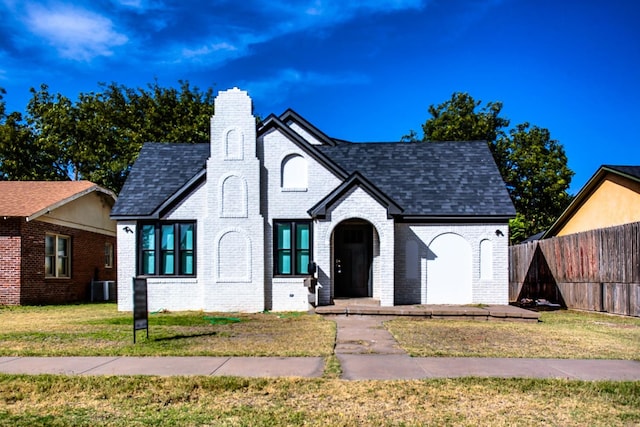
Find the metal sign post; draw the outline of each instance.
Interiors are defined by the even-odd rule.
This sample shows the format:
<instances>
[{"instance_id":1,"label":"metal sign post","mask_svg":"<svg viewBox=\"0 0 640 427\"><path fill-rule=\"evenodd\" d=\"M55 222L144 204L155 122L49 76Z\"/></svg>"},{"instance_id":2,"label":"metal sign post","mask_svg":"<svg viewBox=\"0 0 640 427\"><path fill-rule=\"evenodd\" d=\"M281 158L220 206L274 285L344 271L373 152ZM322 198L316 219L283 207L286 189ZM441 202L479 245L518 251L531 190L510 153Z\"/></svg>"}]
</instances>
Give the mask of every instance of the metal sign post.
<instances>
[{"instance_id":1,"label":"metal sign post","mask_svg":"<svg viewBox=\"0 0 640 427\"><path fill-rule=\"evenodd\" d=\"M134 305L133 310L134 320L133 339L134 345L136 342L136 331L142 329L146 329L147 340L149 338L148 323L148 311L147 288L147 280L143 278L133 278L133 299Z\"/></svg>"}]
</instances>

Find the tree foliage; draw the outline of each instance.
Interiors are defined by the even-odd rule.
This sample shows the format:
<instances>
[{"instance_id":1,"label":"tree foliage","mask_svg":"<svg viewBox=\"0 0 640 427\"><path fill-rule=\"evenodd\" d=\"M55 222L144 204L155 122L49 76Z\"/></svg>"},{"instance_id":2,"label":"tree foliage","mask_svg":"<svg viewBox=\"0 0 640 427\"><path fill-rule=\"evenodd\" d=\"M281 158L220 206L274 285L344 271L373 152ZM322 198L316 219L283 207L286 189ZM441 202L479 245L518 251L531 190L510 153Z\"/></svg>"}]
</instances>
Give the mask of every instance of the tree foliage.
<instances>
[{"instance_id":1,"label":"tree foliage","mask_svg":"<svg viewBox=\"0 0 640 427\"><path fill-rule=\"evenodd\" d=\"M487 141L517 212L517 217L510 221L511 242L517 242L549 228L571 201L571 196L567 193L573 174L567 164L567 158L563 146L556 140L552 139L549 130L525 123L519 124L507 131L510 121L500 115L503 106L501 102L490 102L483 106L481 101L476 101L468 93L454 93L451 99L439 105L429 107L430 116L422 126L423 132L423 141L460 141L483 140ZM402 138L406 141L418 139L415 130Z\"/></svg>"},{"instance_id":2,"label":"tree foliage","mask_svg":"<svg viewBox=\"0 0 640 427\"><path fill-rule=\"evenodd\" d=\"M425 141L476 141L481 140L493 142L502 134L504 128L509 127L509 120L501 117L502 102L490 102L478 111L475 110L481 106L481 101L476 101L469 95L465 93L453 93L451 100L437 106L429 106L429 113L433 116L422 125Z\"/></svg>"},{"instance_id":3,"label":"tree foliage","mask_svg":"<svg viewBox=\"0 0 640 427\"><path fill-rule=\"evenodd\" d=\"M149 141L194 143L208 141L209 121L214 109L214 97L212 88L204 92L190 86L188 82L180 82L179 89L162 87L155 82L144 88L132 89L115 83L99 85L100 92L80 93L75 103L64 95L51 93L47 85L41 85L39 89L31 89L32 96L26 108L25 118L17 112L5 116L4 103L0 103L0 179L40 179L45 180L86 179L118 192L124 183L129 170L136 158L143 143Z\"/></svg>"},{"instance_id":4,"label":"tree foliage","mask_svg":"<svg viewBox=\"0 0 640 427\"><path fill-rule=\"evenodd\" d=\"M21 114L16 111L6 115L6 105L3 99L4 89L0 88L0 179L28 180L41 179L59 179L53 167L53 159L46 153L42 151L37 147L31 131L25 123Z\"/></svg>"},{"instance_id":5,"label":"tree foliage","mask_svg":"<svg viewBox=\"0 0 640 427\"><path fill-rule=\"evenodd\" d=\"M518 241L549 228L568 206L572 198L567 192L574 173L569 168L567 164L568 160L563 147L557 140L551 139L550 131L525 122L510 130L508 135L501 136L493 145L493 153L518 213L522 217L513 224L523 223L521 228L514 227L512 231L513 239Z\"/></svg>"}]
</instances>

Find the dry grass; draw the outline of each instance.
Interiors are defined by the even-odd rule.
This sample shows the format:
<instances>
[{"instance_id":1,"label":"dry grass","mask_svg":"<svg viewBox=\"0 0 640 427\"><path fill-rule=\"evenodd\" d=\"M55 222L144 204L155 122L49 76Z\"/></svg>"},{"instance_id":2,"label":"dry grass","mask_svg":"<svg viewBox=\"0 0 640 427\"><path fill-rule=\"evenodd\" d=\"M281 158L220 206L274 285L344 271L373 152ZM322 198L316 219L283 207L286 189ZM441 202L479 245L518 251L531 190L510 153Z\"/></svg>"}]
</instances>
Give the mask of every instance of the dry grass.
<instances>
[{"instance_id":1,"label":"dry grass","mask_svg":"<svg viewBox=\"0 0 640 427\"><path fill-rule=\"evenodd\" d=\"M0 375L0 426L66 425L83 426L155 425L159 426L210 425L222 426L265 425L347 426L366 425L398 426L402 425L519 426L537 425L592 426L627 426L640 424L640 382L588 382L557 380L491 379L467 379L420 381L369 381L349 382L337 380L301 379L249 379L217 377L179 377L169 378L147 377L15 376Z\"/></svg>"},{"instance_id":2,"label":"dry grass","mask_svg":"<svg viewBox=\"0 0 640 427\"><path fill-rule=\"evenodd\" d=\"M319 316L300 313L223 314L192 312L149 314L149 340L145 339L145 331L137 331L137 344L133 344L132 313L119 313L114 304L90 304L92 305L0 308L0 356L108 356L112 355L157 356L181 355L186 356L328 356L332 354L335 336L335 324Z\"/></svg>"},{"instance_id":3,"label":"dry grass","mask_svg":"<svg viewBox=\"0 0 640 427\"><path fill-rule=\"evenodd\" d=\"M387 322L386 326L402 347L411 355L425 357L435 356L450 357L505 357L528 358L556 358L621 359L640 360L640 319L635 318L569 311L543 312L540 323L462 321L440 320L421 320L400 318Z\"/></svg>"}]
</instances>

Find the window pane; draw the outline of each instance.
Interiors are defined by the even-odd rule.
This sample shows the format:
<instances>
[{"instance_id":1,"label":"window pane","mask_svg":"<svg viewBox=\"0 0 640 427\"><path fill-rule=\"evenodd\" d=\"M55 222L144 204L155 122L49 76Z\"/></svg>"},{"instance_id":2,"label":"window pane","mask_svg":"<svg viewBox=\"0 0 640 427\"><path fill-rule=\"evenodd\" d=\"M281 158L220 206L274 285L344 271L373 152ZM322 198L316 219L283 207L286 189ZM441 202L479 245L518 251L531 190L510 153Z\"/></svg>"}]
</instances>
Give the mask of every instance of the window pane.
<instances>
[{"instance_id":1,"label":"window pane","mask_svg":"<svg viewBox=\"0 0 640 427\"><path fill-rule=\"evenodd\" d=\"M296 270L297 268L296 274L309 274L308 268L310 260L309 251L305 250L301 250L297 252L296 266Z\"/></svg>"},{"instance_id":2,"label":"window pane","mask_svg":"<svg viewBox=\"0 0 640 427\"><path fill-rule=\"evenodd\" d=\"M47 235L45 238L45 256L51 256L55 255L55 237L53 236Z\"/></svg>"},{"instance_id":3,"label":"window pane","mask_svg":"<svg viewBox=\"0 0 640 427\"><path fill-rule=\"evenodd\" d=\"M46 256L45 259L45 272L46 276L55 276L55 257L53 256Z\"/></svg>"},{"instance_id":4,"label":"window pane","mask_svg":"<svg viewBox=\"0 0 640 427\"><path fill-rule=\"evenodd\" d=\"M291 250L282 250L278 252L278 274L291 274Z\"/></svg>"},{"instance_id":5,"label":"window pane","mask_svg":"<svg viewBox=\"0 0 640 427\"><path fill-rule=\"evenodd\" d=\"M174 252L172 251L163 251L162 256L162 274L174 274Z\"/></svg>"},{"instance_id":6,"label":"window pane","mask_svg":"<svg viewBox=\"0 0 640 427\"><path fill-rule=\"evenodd\" d=\"M67 256L68 254L68 238L58 237L58 245L57 250L58 252L58 256Z\"/></svg>"},{"instance_id":7,"label":"window pane","mask_svg":"<svg viewBox=\"0 0 640 427\"><path fill-rule=\"evenodd\" d=\"M155 250L155 229L154 225L144 225L142 228L141 238L142 240L141 244L143 250Z\"/></svg>"},{"instance_id":8,"label":"window pane","mask_svg":"<svg viewBox=\"0 0 640 427\"><path fill-rule=\"evenodd\" d=\"M57 273L57 277L68 277L68 258L59 257L58 259L58 263L57 267L58 267Z\"/></svg>"},{"instance_id":9,"label":"window pane","mask_svg":"<svg viewBox=\"0 0 640 427\"><path fill-rule=\"evenodd\" d=\"M193 244L194 224L180 224L180 250L193 250L194 247Z\"/></svg>"},{"instance_id":10,"label":"window pane","mask_svg":"<svg viewBox=\"0 0 640 427\"><path fill-rule=\"evenodd\" d=\"M310 224L297 224L296 229L297 234L296 237L296 249L310 249Z\"/></svg>"},{"instance_id":11,"label":"window pane","mask_svg":"<svg viewBox=\"0 0 640 427\"><path fill-rule=\"evenodd\" d=\"M174 250L174 225L162 225L161 230L161 239L162 245L161 250Z\"/></svg>"},{"instance_id":12,"label":"window pane","mask_svg":"<svg viewBox=\"0 0 640 427\"><path fill-rule=\"evenodd\" d=\"M193 265L193 252L191 251L185 251L181 252L181 270L180 274L188 275L193 274L194 274Z\"/></svg>"},{"instance_id":13,"label":"window pane","mask_svg":"<svg viewBox=\"0 0 640 427\"><path fill-rule=\"evenodd\" d=\"M143 253L143 257L142 274L150 275L155 274L155 252L153 251L144 251Z\"/></svg>"},{"instance_id":14,"label":"window pane","mask_svg":"<svg viewBox=\"0 0 640 427\"><path fill-rule=\"evenodd\" d=\"M56 271L55 270L55 261L56 257L55 250L55 236L47 235L45 237L45 275L50 277L55 276Z\"/></svg>"},{"instance_id":15,"label":"window pane","mask_svg":"<svg viewBox=\"0 0 640 427\"><path fill-rule=\"evenodd\" d=\"M57 236L57 272L56 277L69 277L69 239L65 237L61 237Z\"/></svg>"},{"instance_id":16,"label":"window pane","mask_svg":"<svg viewBox=\"0 0 640 427\"><path fill-rule=\"evenodd\" d=\"M104 252L105 260L105 267L112 267L113 265L113 245L110 243L105 243L105 248L104 246L105 254Z\"/></svg>"},{"instance_id":17,"label":"window pane","mask_svg":"<svg viewBox=\"0 0 640 427\"><path fill-rule=\"evenodd\" d=\"M291 249L291 224L285 224L279 223L281 224L277 224L277 237L278 235L277 248L280 249Z\"/></svg>"}]
</instances>

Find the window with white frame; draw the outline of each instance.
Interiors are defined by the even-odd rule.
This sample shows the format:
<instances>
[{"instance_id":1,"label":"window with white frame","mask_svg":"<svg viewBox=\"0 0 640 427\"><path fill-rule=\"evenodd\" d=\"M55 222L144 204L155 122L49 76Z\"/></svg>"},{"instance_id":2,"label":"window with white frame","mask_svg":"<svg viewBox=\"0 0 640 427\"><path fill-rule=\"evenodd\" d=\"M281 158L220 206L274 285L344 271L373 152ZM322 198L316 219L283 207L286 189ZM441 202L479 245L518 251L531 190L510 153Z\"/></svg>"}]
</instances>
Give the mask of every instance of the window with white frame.
<instances>
[{"instance_id":1,"label":"window with white frame","mask_svg":"<svg viewBox=\"0 0 640 427\"><path fill-rule=\"evenodd\" d=\"M53 234L45 234L45 277L54 278L70 278L70 262L71 238L68 236Z\"/></svg>"},{"instance_id":2,"label":"window with white frame","mask_svg":"<svg viewBox=\"0 0 640 427\"><path fill-rule=\"evenodd\" d=\"M104 248L104 258L105 268L111 268L113 267L113 263L114 249L113 244L109 242L106 242Z\"/></svg>"}]
</instances>

